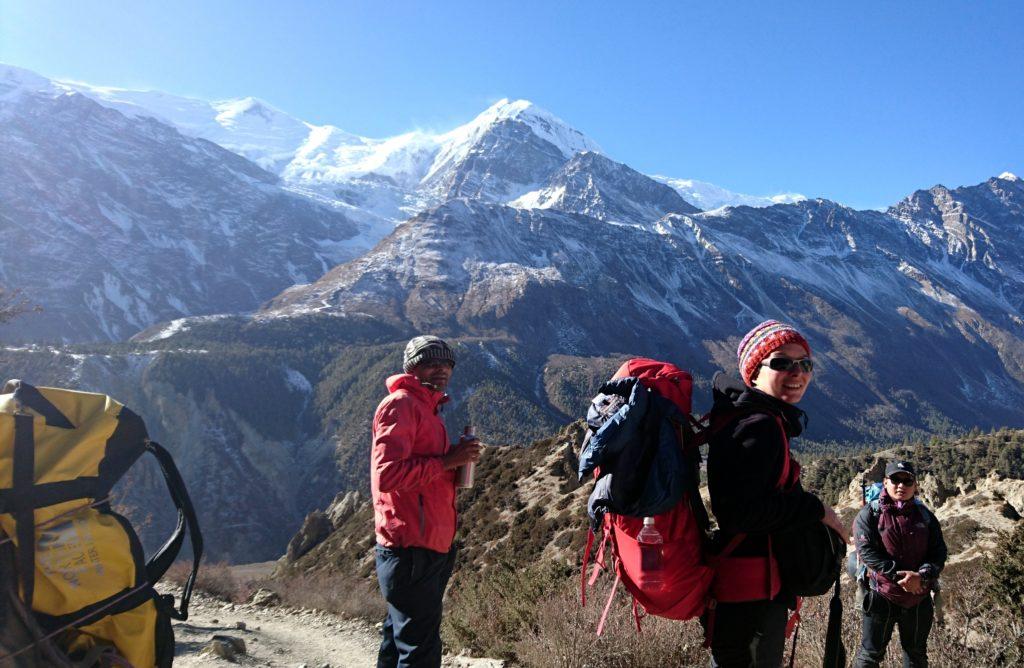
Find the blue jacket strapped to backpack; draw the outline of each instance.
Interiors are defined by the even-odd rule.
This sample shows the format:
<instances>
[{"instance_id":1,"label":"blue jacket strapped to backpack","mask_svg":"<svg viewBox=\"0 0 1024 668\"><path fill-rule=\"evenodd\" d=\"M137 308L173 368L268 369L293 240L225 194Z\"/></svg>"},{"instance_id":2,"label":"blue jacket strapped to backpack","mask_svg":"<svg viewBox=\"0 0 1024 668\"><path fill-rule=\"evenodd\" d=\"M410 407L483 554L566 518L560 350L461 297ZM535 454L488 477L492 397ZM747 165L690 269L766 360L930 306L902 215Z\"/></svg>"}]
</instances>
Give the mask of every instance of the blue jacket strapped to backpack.
<instances>
[{"instance_id":1,"label":"blue jacket strapped to backpack","mask_svg":"<svg viewBox=\"0 0 1024 668\"><path fill-rule=\"evenodd\" d=\"M599 467L601 474L588 501L588 512L594 526L599 525L605 512L640 517L654 516L666 512L678 503L687 487L687 469L679 437L679 425L687 424L687 418L674 403L646 387L635 378L621 378L605 384L588 412L588 422L592 429L600 425L585 444L580 458L579 475L581 481ZM600 413L601 404L614 407L615 403L604 401L608 396L627 398L612 416L606 417Z\"/></svg>"}]
</instances>

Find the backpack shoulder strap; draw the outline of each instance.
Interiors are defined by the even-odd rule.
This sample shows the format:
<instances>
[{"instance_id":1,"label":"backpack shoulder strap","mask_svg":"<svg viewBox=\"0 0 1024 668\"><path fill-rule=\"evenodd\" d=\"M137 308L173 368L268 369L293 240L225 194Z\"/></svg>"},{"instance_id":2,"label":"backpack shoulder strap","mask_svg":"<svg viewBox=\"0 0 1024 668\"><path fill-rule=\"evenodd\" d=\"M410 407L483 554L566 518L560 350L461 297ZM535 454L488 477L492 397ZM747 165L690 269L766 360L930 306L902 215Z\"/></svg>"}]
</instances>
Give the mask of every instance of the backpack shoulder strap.
<instances>
[{"instance_id":1,"label":"backpack shoulder strap","mask_svg":"<svg viewBox=\"0 0 1024 668\"><path fill-rule=\"evenodd\" d=\"M915 498L915 502L921 514L924 518L927 524L928 528L931 528L934 524L938 522L937 518L933 512L926 506Z\"/></svg>"},{"instance_id":2,"label":"backpack shoulder strap","mask_svg":"<svg viewBox=\"0 0 1024 668\"><path fill-rule=\"evenodd\" d=\"M12 389L16 401L38 413L44 418L45 423L49 426L65 429L74 429L75 425L51 402L34 386L21 380L13 380L8 382L4 389Z\"/></svg>"},{"instance_id":3,"label":"backpack shoulder strap","mask_svg":"<svg viewBox=\"0 0 1024 668\"><path fill-rule=\"evenodd\" d=\"M166 606L166 612L174 618L183 621L188 619L188 608L203 551L203 540L194 508L182 478L169 452L156 442L147 441L145 448L156 458L175 506L178 512L178 522L174 532L146 565L147 578L151 584L155 584L166 572L179 554L187 529L191 544L193 555L192 569L184 586L180 606L176 610L173 605L173 596L167 595L159 597Z\"/></svg>"},{"instance_id":4,"label":"backpack shoulder strap","mask_svg":"<svg viewBox=\"0 0 1024 668\"><path fill-rule=\"evenodd\" d=\"M788 490L795 486L799 478L800 470L797 464L795 468L795 478L791 480L794 476L793 472L794 468L794 462L791 456L789 438L786 432L784 423L780 416L774 415L775 421L778 425L784 446L784 456L782 468L776 484L776 490Z\"/></svg>"},{"instance_id":5,"label":"backpack shoulder strap","mask_svg":"<svg viewBox=\"0 0 1024 668\"><path fill-rule=\"evenodd\" d=\"M789 440L782 417L760 408L753 407L727 411L724 418L716 431L720 430L735 420L742 419L755 415L764 415L773 420L779 428L784 450L784 461L775 485L776 490L786 490L791 488L799 478L799 468L797 464L794 480L790 480L795 463L791 457Z\"/></svg>"}]
</instances>

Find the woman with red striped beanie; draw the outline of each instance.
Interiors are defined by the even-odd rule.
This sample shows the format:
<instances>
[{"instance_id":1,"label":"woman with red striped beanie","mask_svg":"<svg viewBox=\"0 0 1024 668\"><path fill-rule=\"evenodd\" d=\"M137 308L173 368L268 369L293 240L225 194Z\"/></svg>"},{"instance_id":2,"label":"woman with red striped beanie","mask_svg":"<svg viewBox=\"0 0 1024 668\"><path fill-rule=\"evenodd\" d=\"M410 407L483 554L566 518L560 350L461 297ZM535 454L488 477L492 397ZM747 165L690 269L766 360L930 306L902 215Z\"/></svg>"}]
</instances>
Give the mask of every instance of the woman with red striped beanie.
<instances>
[{"instance_id":1,"label":"woman with red striped beanie","mask_svg":"<svg viewBox=\"0 0 1024 668\"><path fill-rule=\"evenodd\" d=\"M802 399L813 378L814 364L808 340L794 327L772 319L755 326L741 340L737 352L739 380L720 372L714 379L714 403L708 461L708 479L712 508L720 529L715 541L718 558L712 594L717 604L704 620L711 638L712 667L780 666L782 662L788 614L786 610L796 608L796 596L785 588L773 547L773 536L784 532L812 530L824 524L848 540L848 534L833 509L800 486L798 462L790 456L789 441L802 433L807 415L795 405Z\"/></svg>"}]
</instances>

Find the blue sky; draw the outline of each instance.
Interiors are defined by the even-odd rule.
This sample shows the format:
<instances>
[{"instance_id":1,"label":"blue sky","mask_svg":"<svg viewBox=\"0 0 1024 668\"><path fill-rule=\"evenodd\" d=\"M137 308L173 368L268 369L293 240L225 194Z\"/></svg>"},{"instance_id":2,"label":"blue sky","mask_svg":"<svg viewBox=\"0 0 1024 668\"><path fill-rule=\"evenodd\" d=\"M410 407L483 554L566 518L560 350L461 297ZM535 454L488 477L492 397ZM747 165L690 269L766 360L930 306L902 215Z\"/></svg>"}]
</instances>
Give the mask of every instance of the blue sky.
<instances>
[{"instance_id":1,"label":"blue sky","mask_svg":"<svg viewBox=\"0 0 1024 668\"><path fill-rule=\"evenodd\" d=\"M1024 175L1024 3L1018 2L655 2L299 2L207 0L203 2L0 0L0 60L50 76L112 86L151 88L212 99L253 95L310 122L330 123L359 134L382 137L416 128L450 129L502 97L530 99L594 138L612 157L645 172L705 180L752 195L791 191L833 199L861 208L886 206L921 187L973 184L1007 170Z\"/></svg>"}]
</instances>

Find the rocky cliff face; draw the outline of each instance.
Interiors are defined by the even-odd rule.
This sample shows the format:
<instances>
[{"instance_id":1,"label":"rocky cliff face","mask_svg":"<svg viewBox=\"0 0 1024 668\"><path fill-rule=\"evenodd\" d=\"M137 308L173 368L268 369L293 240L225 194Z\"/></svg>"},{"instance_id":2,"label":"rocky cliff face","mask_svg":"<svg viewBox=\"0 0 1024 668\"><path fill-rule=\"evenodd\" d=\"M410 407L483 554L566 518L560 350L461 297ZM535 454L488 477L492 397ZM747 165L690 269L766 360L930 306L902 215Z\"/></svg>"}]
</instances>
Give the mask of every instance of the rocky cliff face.
<instances>
[{"instance_id":1,"label":"rocky cliff face","mask_svg":"<svg viewBox=\"0 0 1024 668\"><path fill-rule=\"evenodd\" d=\"M985 426L1020 424L1019 404L1024 398L1024 327L1017 302L1024 293L1016 258L990 221L1015 221L1024 189L1018 179L998 179L958 192L971 225L949 231L937 224L928 209L900 210L899 215L856 211L822 200L757 209L743 207L710 213L670 214L648 225L617 225L581 213L545 208L522 209L459 199L422 214L403 225L366 256L336 268L315 283L287 290L262 312L269 318L311 314L369 317L397 328L434 331L445 335L510 336L544 354L599 355L621 350L675 360L703 375L734 367L733 346L745 329L770 316L786 318L807 333L821 365L814 379L821 391L809 393L807 403L815 425L813 438L846 440L898 433L902 427L927 431L962 422L965 415ZM934 249L940 231L944 246Z\"/></svg>"},{"instance_id":2,"label":"rocky cliff face","mask_svg":"<svg viewBox=\"0 0 1024 668\"><path fill-rule=\"evenodd\" d=\"M17 377L40 386L66 387L110 394L144 417L151 437L165 445L175 457L197 509L210 560L261 561L279 557L308 512L324 505L342 489L366 492L371 420L374 409L386 392L383 380L400 368L402 344L366 344L335 348L321 345L284 349L233 343L207 342L207 347L171 348L120 345L69 352L53 347L9 347L0 349L0 380ZM552 432L568 418L545 401L528 370L544 362L533 357L523 358L510 342L479 341L456 343L459 371L443 415L452 434L471 423L496 447ZM159 473L151 466L141 465L128 476L121 503L141 528L146 545L155 547L172 531L176 517Z\"/></svg>"},{"instance_id":3,"label":"rocky cliff face","mask_svg":"<svg viewBox=\"0 0 1024 668\"><path fill-rule=\"evenodd\" d=\"M976 186L948 189L942 186L916 192L890 209L888 213L899 220L910 235L916 238L926 251L921 269L926 275L938 274L958 281L961 287L953 293L988 291L1004 310L1011 311L1007 315L1019 319L1024 292L1021 288L1024 266L1019 249L1024 237L1020 223L1024 214L1024 182L1013 174L1004 174Z\"/></svg>"},{"instance_id":4,"label":"rocky cliff face","mask_svg":"<svg viewBox=\"0 0 1024 668\"><path fill-rule=\"evenodd\" d=\"M333 457L333 446L318 433L319 424L310 417L313 388L300 369L309 373L310 358L276 358L264 354L254 361L250 355L207 351L69 354L50 349L31 351L0 351L0 365L8 378L17 376L36 384L99 391L111 395L145 418L150 437L166 446L172 453L185 480L198 514L210 560L261 561L277 557L305 514L344 484ZM120 504L141 530L147 547L157 547L171 532L177 519L162 479L154 464L145 457L130 473L118 491ZM252 397L252 378L258 374L261 400Z\"/></svg>"},{"instance_id":5,"label":"rocky cliff face","mask_svg":"<svg viewBox=\"0 0 1024 668\"><path fill-rule=\"evenodd\" d=\"M349 256L345 241L357 234L357 226L338 211L281 189L278 178L245 159L209 142L190 138L151 118L129 118L81 95L48 88L48 82L6 78L0 73L0 197L5 202L0 218L5 241L0 251L3 284L16 287L45 310L2 329L7 340L122 340L155 323L187 315L251 310L287 286L315 278Z\"/></svg>"},{"instance_id":6,"label":"rocky cliff face","mask_svg":"<svg viewBox=\"0 0 1024 668\"><path fill-rule=\"evenodd\" d=\"M670 213L690 214L700 210L685 201L675 190L598 153L586 152L577 154L550 177L543 188L526 194L510 203L514 207L528 209L549 209L585 215L605 222L645 226L649 226Z\"/></svg>"}]
</instances>

